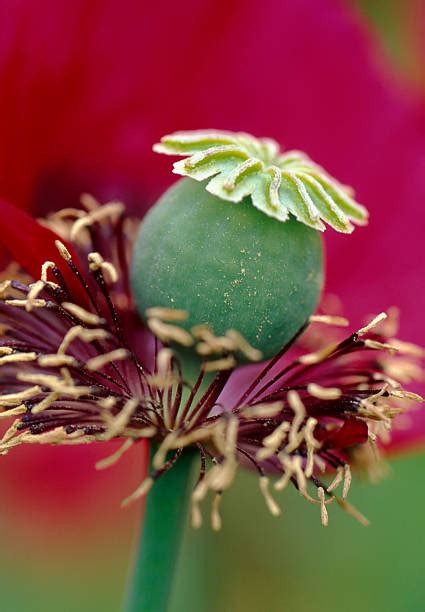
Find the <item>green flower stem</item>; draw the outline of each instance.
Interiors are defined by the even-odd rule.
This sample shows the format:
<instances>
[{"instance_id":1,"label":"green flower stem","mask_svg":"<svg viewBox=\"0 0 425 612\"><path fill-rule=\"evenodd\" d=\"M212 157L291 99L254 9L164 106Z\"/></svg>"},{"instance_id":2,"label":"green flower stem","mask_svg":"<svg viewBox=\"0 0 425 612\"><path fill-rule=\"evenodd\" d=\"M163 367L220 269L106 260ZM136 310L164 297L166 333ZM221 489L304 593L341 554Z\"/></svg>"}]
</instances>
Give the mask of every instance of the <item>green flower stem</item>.
<instances>
[{"instance_id":1,"label":"green flower stem","mask_svg":"<svg viewBox=\"0 0 425 612\"><path fill-rule=\"evenodd\" d=\"M184 451L173 467L155 483L147 498L140 540L133 575L130 586L125 612L166 612L167 610L182 538L186 523L192 483L193 461L196 456L194 451L190 449ZM152 444L151 451L151 460L157 449L156 445Z\"/></svg>"}]
</instances>

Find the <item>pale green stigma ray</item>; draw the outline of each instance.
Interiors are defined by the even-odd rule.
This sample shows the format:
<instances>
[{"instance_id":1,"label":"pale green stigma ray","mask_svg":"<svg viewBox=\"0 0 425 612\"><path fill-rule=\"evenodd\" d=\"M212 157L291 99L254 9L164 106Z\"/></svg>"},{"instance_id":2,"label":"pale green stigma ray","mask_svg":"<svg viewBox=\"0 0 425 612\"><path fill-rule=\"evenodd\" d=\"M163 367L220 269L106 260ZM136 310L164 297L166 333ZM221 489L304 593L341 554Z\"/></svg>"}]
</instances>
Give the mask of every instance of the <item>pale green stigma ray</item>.
<instances>
[{"instance_id":1,"label":"pale green stigma ray","mask_svg":"<svg viewBox=\"0 0 425 612\"><path fill-rule=\"evenodd\" d=\"M277 142L271 139L254 137L248 134L213 130L209 131L198 130L186 132L178 132L165 136L154 147L155 152L183 156L187 159L174 163L174 173L200 181L207 181L205 189L223 200L237 203L247 196L251 196L253 206L272 218L285 222L292 215L299 221L319 231L326 230L325 223L337 231L343 233L351 233L354 228L352 224L365 225L369 217L366 208L355 201L351 189L341 184L301 151L293 150L281 154Z\"/></svg>"},{"instance_id":2,"label":"pale green stigma ray","mask_svg":"<svg viewBox=\"0 0 425 612\"><path fill-rule=\"evenodd\" d=\"M339 208L333 199L326 191L321 184L312 177L304 173L299 173L299 177L306 187L308 193L316 208L320 213L323 220L339 232L347 233L351 233L354 228L349 221L347 217Z\"/></svg>"},{"instance_id":3,"label":"pale green stigma ray","mask_svg":"<svg viewBox=\"0 0 425 612\"><path fill-rule=\"evenodd\" d=\"M190 170L195 168L201 164L225 158L234 157L246 159L248 155L242 148L231 146L233 145L222 145L208 148L207 150L196 153L184 161L185 167Z\"/></svg>"},{"instance_id":4,"label":"pale green stigma ray","mask_svg":"<svg viewBox=\"0 0 425 612\"><path fill-rule=\"evenodd\" d=\"M350 191L343 187L343 186L331 181L328 177L318 174L312 174L316 181L320 183L327 192L337 204L341 210L345 214L359 225L366 225L368 217L368 212L366 208L356 202L350 195Z\"/></svg>"},{"instance_id":5,"label":"pale green stigma ray","mask_svg":"<svg viewBox=\"0 0 425 612\"><path fill-rule=\"evenodd\" d=\"M261 170L263 162L250 158L244 162L240 164L232 171L231 171L222 187L228 192L232 192L236 186L248 173L253 172L257 170Z\"/></svg>"},{"instance_id":6,"label":"pale green stigma ray","mask_svg":"<svg viewBox=\"0 0 425 612\"><path fill-rule=\"evenodd\" d=\"M219 133L209 132L206 136L204 132L191 131L193 132L179 132L162 138L160 143L154 144L153 150L158 153L182 155L190 154L210 148L210 147L234 143L234 139L229 136L226 136L224 132Z\"/></svg>"},{"instance_id":7,"label":"pale green stigma ray","mask_svg":"<svg viewBox=\"0 0 425 612\"><path fill-rule=\"evenodd\" d=\"M309 195L302 182L295 175L290 172L282 172L281 197L288 201L288 209L295 217L299 221L320 231L324 231L325 227L321 220L317 211Z\"/></svg>"}]
</instances>

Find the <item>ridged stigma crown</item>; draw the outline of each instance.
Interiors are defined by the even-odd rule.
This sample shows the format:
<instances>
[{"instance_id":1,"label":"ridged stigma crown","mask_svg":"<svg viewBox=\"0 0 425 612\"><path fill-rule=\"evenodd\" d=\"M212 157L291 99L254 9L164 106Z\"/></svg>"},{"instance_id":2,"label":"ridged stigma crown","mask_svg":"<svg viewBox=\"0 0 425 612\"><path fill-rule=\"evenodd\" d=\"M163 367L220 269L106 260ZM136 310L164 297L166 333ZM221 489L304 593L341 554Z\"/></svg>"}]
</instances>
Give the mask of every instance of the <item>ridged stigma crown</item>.
<instances>
[{"instance_id":1,"label":"ridged stigma crown","mask_svg":"<svg viewBox=\"0 0 425 612\"><path fill-rule=\"evenodd\" d=\"M292 215L299 221L319 231L326 230L324 222L339 232L351 233L354 228L351 222L360 225L366 224L368 219L367 209L355 201L353 190L341 184L301 151L294 150L281 153L278 142L268 138L257 138L245 133L209 130L180 131L163 137L160 143L154 145L154 151L171 155L186 156L185 160L174 163L174 172L200 181L210 179L206 186L206 190L222 199L237 203L247 196L251 196L253 205L267 215L284 223Z\"/></svg>"}]
</instances>

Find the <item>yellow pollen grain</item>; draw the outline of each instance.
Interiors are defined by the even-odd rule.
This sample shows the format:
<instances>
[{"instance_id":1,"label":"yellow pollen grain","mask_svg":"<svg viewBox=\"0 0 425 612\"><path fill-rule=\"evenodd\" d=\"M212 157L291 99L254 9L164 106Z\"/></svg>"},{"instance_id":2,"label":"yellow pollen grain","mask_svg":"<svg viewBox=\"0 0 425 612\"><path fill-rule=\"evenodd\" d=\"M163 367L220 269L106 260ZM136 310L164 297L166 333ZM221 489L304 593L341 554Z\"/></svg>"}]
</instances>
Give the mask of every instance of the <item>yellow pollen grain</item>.
<instances>
[{"instance_id":1,"label":"yellow pollen grain","mask_svg":"<svg viewBox=\"0 0 425 612\"><path fill-rule=\"evenodd\" d=\"M71 434L66 434L63 439L60 443L64 445L77 445L88 444L97 441L103 441L102 434L95 434L87 435L83 433L85 432L80 431L76 431Z\"/></svg>"},{"instance_id":2,"label":"yellow pollen grain","mask_svg":"<svg viewBox=\"0 0 425 612\"><path fill-rule=\"evenodd\" d=\"M86 215L76 220L72 226L70 234L70 237L73 241L77 239L82 230L95 223L103 221L104 219L117 217L123 213L124 209L124 205L119 202L112 202L93 209Z\"/></svg>"},{"instance_id":3,"label":"yellow pollen grain","mask_svg":"<svg viewBox=\"0 0 425 612\"><path fill-rule=\"evenodd\" d=\"M249 360L254 361L259 361L262 359L263 355L261 351L256 349L250 345L248 341L236 330L231 329L226 332L226 337L234 341L236 346Z\"/></svg>"},{"instance_id":4,"label":"yellow pollen grain","mask_svg":"<svg viewBox=\"0 0 425 612\"><path fill-rule=\"evenodd\" d=\"M41 271L41 281L46 284L48 283L50 286L55 287L60 287L57 284L48 280L48 271L56 267L55 263L51 261L47 261L42 264Z\"/></svg>"},{"instance_id":5,"label":"yellow pollen grain","mask_svg":"<svg viewBox=\"0 0 425 612\"><path fill-rule=\"evenodd\" d=\"M335 350L337 346L336 344L331 344L316 352L310 353L302 356L298 358L298 362L302 364L308 365L312 365L323 361L329 357Z\"/></svg>"},{"instance_id":6,"label":"yellow pollen grain","mask_svg":"<svg viewBox=\"0 0 425 612\"><path fill-rule=\"evenodd\" d=\"M205 479L210 489L219 492L228 489L234 480L238 468L238 464L234 457L226 457L223 462L212 467Z\"/></svg>"},{"instance_id":7,"label":"yellow pollen grain","mask_svg":"<svg viewBox=\"0 0 425 612\"><path fill-rule=\"evenodd\" d=\"M65 384L64 379L53 375L47 375L26 373L22 372L17 374L16 378L21 381L37 384L48 387L53 391L57 391L61 394L76 398L89 394L91 389L90 387Z\"/></svg>"},{"instance_id":8,"label":"yellow pollen grain","mask_svg":"<svg viewBox=\"0 0 425 612\"><path fill-rule=\"evenodd\" d=\"M233 416L227 419L227 426L225 432L225 440L224 455L227 457L231 456L233 457L236 451L237 438L238 434L239 424L238 419Z\"/></svg>"},{"instance_id":9,"label":"yellow pollen grain","mask_svg":"<svg viewBox=\"0 0 425 612\"><path fill-rule=\"evenodd\" d=\"M306 482L305 475L302 468L302 458L303 457L299 456L294 457L292 462L295 476L296 477L298 486L301 493L306 493L307 484Z\"/></svg>"},{"instance_id":10,"label":"yellow pollen grain","mask_svg":"<svg viewBox=\"0 0 425 612\"><path fill-rule=\"evenodd\" d=\"M205 476L203 479L198 482L194 489L191 497L193 502L197 504L203 500L207 494L208 492L208 484Z\"/></svg>"},{"instance_id":11,"label":"yellow pollen grain","mask_svg":"<svg viewBox=\"0 0 425 612\"><path fill-rule=\"evenodd\" d=\"M322 473L325 473L327 468L326 462L318 455L316 453L314 456L314 462L315 464Z\"/></svg>"},{"instance_id":12,"label":"yellow pollen grain","mask_svg":"<svg viewBox=\"0 0 425 612\"><path fill-rule=\"evenodd\" d=\"M172 367L173 351L168 348L163 348L158 352L157 359L157 373L146 376L146 379L149 384L160 389L166 389L171 387L179 381L179 379L172 371ZM169 426L168 422L167 426Z\"/></svg>"},{"instance_id":13,"label":"yellow pollen grain","mask_svg":"<svg viewBox=\"0 0 425 612\"><path fill-rule=\"evenodd\" d=\"M39 280L31 285L30 286L30 290L27 296L27 302L25 308L29 313L32 309L34 302L36 302L39 295L44 288L46 284L41 280Z\"/></svg>"},{"instance_id":14,"label":"yellow pollen grain","mask_svg":"<svg viewBox=\"0 0 425 612\"><path fill-rule=\"evenodd\" d=\"M386 393L389 387L389 386L386 382L381 389L376 393L375 394L370 396L366 401L366 403L374 403Z\"/></svg>"},{"instance_id":15,"label":"yellow pollen grain","mask_svg":"<svg viewBox=\"0 0 425 612\"><path fill-rule=\"evenodd\" d=\"M383 350L387 351L391 353L395 353L399 350L396 347L388 343L384 343L377 341L369 339L366 339L364 342L366 347L371 349L378 350Z\"/></svg>"},{"instance_id":16,"label":"yellow pollen grain","mask_svg":"<svg viewBox=\"0 0 425 612\"><path fill-rule=\"evenodd\" d=\"M107 413L104 414L105 422L107 422L107 430L105 433L105 439L109 440L121 434L131 419L139 404L138 400L136 398L127 400L123 407L117 416L111 418Z\"/></svg>"},{"instance_id":17,"label":"yellow pollen grain","mask_svg":"<svg viewBox=\"0 0 425 612\"><path fill-rule=\"evenodd\" d=\"M106 277L109 278L111 283L116 283L119 278L118 272L113 264L104 260L102 256L97 252L91 252L88 256L89 267L91 271L96 271L100 269L102 273L106 273Z\"/></svg>"},{"instance_id":18,"label":"yellow pollen grain","mask_svg":"<svg viewBox=\"0 0 425 612\"><path fill-rule=\"evenodd\" d=\"M0 444L3 444L7 442L16 434L18 425L19 425L20 421L19 419L16 419L6 431L0 441ZM24 432L21 432L23 433L19 435L22 436Z\"/></svg>"},{"instance_id":19,"label":"yellow pollen grain","mask_svg":"<svg viewBox=\"0 0 425 612\"><path fill-rule=\"evenodd\" d=\"M91 194L87 193L82 193L80 196L80 202L84 208L88 211L92 211L96 209L100 206L100 202ZM83 214L77 215L80 216L85 216L83 215L87 214L82 211L78 211Z\"/></svg>"},{"instance_id":20,"label":"yellow pollen grain","mask_svg":"<svg viewBox=\"0 0 425 612\"><path fill-rule=\"evenodd\" d=\"M0 395L0 406L3 407L13 406L18 403L20 403L37 395L41 392L41 386L36 385L23 391L15 393Z\"/></svg>"},{"instance_id":21,"label":"yellow pollen grain","mask_svg":"<svg viewBox=\"0 0 425 612\"><path fill-rule=\"evenodd\" d=\"M7 454L10 449L16 446L20 445L24 438L25 432L20 433L22 434L15 435L17 431L17 427L20 423L20 419L17 419L9 429L8 429L0 442L0 454L3 455Z\"/></svg>"},{"instance_id":22,"label":"yellow pollen grain","mask_svg":"<svg viewBox=\"0 0 425 612\"><path fill-rule=\"evenodd\" d=\"M163 321L169 321L173 322L183 321L187 320L188 316L187 311L180 309L176 309L161 307L152 307L147 309L145 313L147 318L154 318L159 319Z\"/></svg>"},{"instance_id":23,"label":"yellow pollen grain","mask_svg":"<svg viewBox=\"0 0 425 612\"><path fill-rule=\"evenodd\" d=\"M307 390L310 395L319 399L327 400L327 399L331 400L340 398L342 394L341 390L335 387L323 387L315 383L311 383L307 385Z\"/></svg>"},{"instance_id":24,"label":"yellow pollen grain","mask_svg":"<svg viewBox=\"0 0 425 612\"><path fill-rule=\"evenodd\" d=\"M71 207L67 207L53 213L49 216L49 220L53 218L55 220L61 220L66 219L70 217L78 218L84 216L86 213L80 209L73 208Z\"/></svg>"},{"instance_id":25,"label":"yellow pollen grain","mask_svg":"<svg viewBox=\"0 0 425 612\"><path fill-rule=\"evenodd\" d=\"M190 334L190 333L183 329L176 326L164 323L159 319L155 318L151 318L146 322L149 328L155 336L156 336L163 342L167 343L173 341L178 343L184 346L189 347L194 344L194 340Z\"/></svg>"},{"instance_id":26,"label":"yellow pollen grain","mask_svg":"<svg viewBox=\"0 0 425 612\"><path fill-rule=\"evenodd\" d=\"M425 401L423 397L420 395L416 393L403 390L399 389L393 389L395 390L391 390L390 395L394 397L411 400L417 402L421 402Z\"/></svg>"},{"instance_id":27,"label":"yellow pollen grain","mask_svg":"<svg viewBox=\"0 0 425 612\"><path fill-rule=\"evenodd\" d=\"M27 408L24 403L19 405L19 406L3 412L0 412L0 419L4 419L23 414L27 412Z\"/></svg>"},{"instance_id":28,"label":"yellow pollen grain","mask_svg":"<svg viewBox=\"0 0 425 612\"><path fill-rule=\"evenodd\" d=\"M157 389L165 390L169 389L179 382L179 378L170 372L165 375L156 374L152 375L146 375L146 382L151 386Z\"/></svg>"},{"instance_id":29,"label":"yellow pollen grain","mask_svg":"<svg viewBox=\"0 0 425 612\"><path fill-rule=\"evenodd\" d=\"M383 321L388 317L387 313L383 312L382 312L372 319L372 321L362 328L361 328L357 331L357 335L359 336L363 336L376 326Z\"/></svg>"},{"instance_id":30,"label":"yellow pollen grain","mask_svg":"<svg viewBox=\"0 0 425 612\"><path fill-rule=\"evenodd\" d=\"M306 415L305 408L298 393L294 390L288 391L288 402L295 415L289 431L289 441L285 449L287 452L291 452L297 448L303 439L303 434L298 431Z\"/></svg>"},{"instance_id":31,"label":"yellow pollen grain","mask_svg":"<svg viewBox=\"0 0 425 612\"><path fill-rule=\"evenodd\" d=\"M307 445L311 446L316 449L320 448L321 444L319 441L314 438L314 430L318 422L314 417L309 417L304 428L304 437L306 441Z\"/></svg>"},{"instance_id":32,"label":"yellow pollen grain","mask_svg":"<svg viewBox=\"0 0 425 612\"><path fill-rule=\"evenodd\" d=\"M168 348L163 348L158 352L157 359L157 367L158 373L163 375L167 373L170 369L172 364L173 355L173 351Z\"/></svg>"},{"instance_id":33,"label":"yellow pollen grain","mask_svg":"<svg viewBox=\"0 0 425 612\"><path fill-rule=\"evenodd\" d=\"M347 463L344 467L344 480L342 496L344 500L348 495L348 494L351 484L352 478L350 466Z\"/></svg>"},{"instance_id":34,"label":"yellow pollen grain","mask_svg":"<svg viewBox=\"0 0 425 612\"><path fill-rule=\"evenodd\" d=\"M307 446L307 459L305 469L305 474L306 478L310 478L312 476L314 469L314 455L315 451L314 447L310 446Z\"/></svg>"},{"instance_id":35,"label":"yellow pollen grain","mask_svg":"<svg viewBox=\"0 0 425 612\"><path fill-rule=\"evenodd\" d=\"M90 312L78 305L70 302L63 302L61 305L66 311L71 313L71 314L85 323L89 325L98 325L103 324L104 320L94 313Z\"/></svg>"},{"instance_id":36,"label":"yellow pollen grain","mask_svg":"<svg viewBox=\"0 0 425 612\"><path fill-rule=\"evenodd\" d=\"M47 409L56 401L57 401L60 396L58 392L53 392L32 408L32 414L37 414Z\"/></svg>"},{"instance_id":37,"label":"yellow pollen grain","mask_svg":"<svg viewBox=\"0 0 425 612\"><path fill-rule=\"evenodd\" d=\"M191 331L193 335L196 339L202 339L200 340L210 337L215 337L211 329L208 325L204 324L199 324L192 327Z\"/></svg>"},{"instance_id":38,"label":"yellow pollen grain","mask_svg":"<svg viewBox=\"0 0 425 612\"><path fill-rule=\"evenodd\" d=\"M202 355L208 355L214 353L226 353L230 352L233 353L237 351L237 346L235 342L229 338L225 337L226 336L219 337L212 334L209 335L205 334L204 336L204 340L197 345L197 352Z\"/></svg>"},{"instance_id":39,"label":"yellow pollen grain","mask_svg":"<svg viewBox=\"0 0 425 612\"><path fill-rule=\"evenodd\" d=\"M51 367L74 366L78 363L72 356L66 355L48 354L46 355L39 356L38 360L38 364L43 367Z\"/></svg>"},{"instance_id":40,"label":"yellow pollen grain","mask_svg":"<svg viewBox=\"0 0 425 612\"><path fill-rule=\"evenodd\" d=\"M58 250L60 255L65 261L69 261L72 259L70 253L66 247L60 240L55 240L55 245Z\"/></svg>"},{"instance_id":41,"label":"yellow pollen grain","mask_svg":"<svg viewBox=\"0 0 425 612\"><path fill-rule=\"evenodd\" d=\"M215 446L219 454L224 455L227 453L226 446L226 424L224 420L220 419L211 430L212 434L212 438Z\"/></svg>"},{"instance_id":42,"label":"yellow pollen grain","mask_svg":"<svg viewBox=\"0 0 425 612\"><path fill-rule=\"evenodd\" d=\"M380 382L385 382L389 384L392 388L400 388L400 382L394 378L393 378L382 373L374 373L373 376L373 380ZM366 386L369 388L369 385Z\"/></svg>"},{"instance_id":43,"label":"yellow pollen grain","mask_svg":"<svg viewBox=\"0 0 425 612\"><path fill-rule=\"evenodd\" d=\"M28 303L28 299L10 299L5 301L6 304L11 306L20 307L26 308ZM31 303L31 307L42 308L46 306L46 300L42 299L34 299Z\"/></svg>"},{"instance_id":44,"label":"yellow pollen grain","mask_svg":"<svg viewBox=\"0 0 425 612\"><path fill-rule=\"evenodd\" d=\"M319 487L317 491L320 502L321 520L323 526L328 526L329 519L325 501L325 493L323 487Z\"/></svg>"},{"instance_id":45,"label":"yellow pollen grain","mask_svg":"<svg viewBox=\"0 0 425 612\"><path fill-rule=\"evenodd\" d=\"M278 456L284 470L284 472L279 480L275 481L274 488L279 491L280 491L286 488L292 476L295 472L292 459L290 456L285 453L280 453Z\"/></svg>"},{"instance_id":46,"label":"yellow pollen grain","mask_svg":"<svg viewBox=\"0 0 425 612\"><path fill-rule=\"evenodd\" d=\"M259 404L254 406L250 406L242 408L240 412L243 417L248 418L271 418L275 416L281 412L283 408L283 402L274 402L269 404Z\"/></svg>"},{"instance_id":47,"label":"yellow pollen grain","mask_svg":"<svg viewBox=\"0 0 425 612\"><path fill-rule=\"evenodd\" d=\"M345 317L328 315L313 315L308 318L311 323L321 323L334 326L342 327L346 327L349 325L349 321Z\"/></svg>"},{"instance_id":48,"label":"yellow pollen grain","mask_svg":"<svg viewBox=\"0 0 425 612\"><path fill-rule=\"evenodd\" d=\"M307 422L304 428L303 432L307 447L307 460L306 464L305 473L306 478L310 478L312 476L314 467L314 454L317 449L320 448L321 444L319 441L314 438L314 430L317 424L317 420L311 416L307 421Z\"/></svg>"},{"instance_id":49,"label":"yellow pollen grain","mask_svg":"<svg viewBox=\"0 0 425 612\"><path fill-rule=\"evenodd\" d=\"M132 439L126 439L124 442L114 453L103 459L98 461L95 465L96 469L99 470L105 469L117 463L122 456L133 446L134 442Z\"/></svg>"},{"instance_id":50,"label":"yellow pollen grain","mask_svg":"<svg viewBox=\"0 0 425 612\"><path fill-rule=\"evenodd\" d=\"M196 500L194 500L192 495L191 506L191 524L192 528L197 529L199 529L202 525L202 514L200 509L199 504Z\"/></svg>"},{"instance_id":51,"label":"yellow pollen grain","mask_svg":"<svg viewBox=\"0 0 425 612\"><path fill-rule=\"evenodd\" d=\"M204 357L211 355L214 351L210 344L209 344L205 342L199 342L196 346L196 350L198 354Z\"/></svg>"},{"instance_id":52,"label":"yellow pollen grain","mask_svg":"<svg viewBox=\"0 0 425 612\"><path fill-rule=\"evenodd\" d=\"M341 466L337 468L336 474L333 480L329 485L327 488L327 492L331 493L333 491L340 485L343 480L344 476L344 470Z\"/></svg>"},{"instance_id":53,"label":"yellow pollen grain","mask_svg":"<svg viewBox=\"0 0 425 612\"><path fill-rule=\"evenodd\" d=\"M205 480L210 488L215 491L222 491L228 488L232 483L235 477L238 466L236 459L236 447L239 425L238 419L234 417L230 417L226 423L222 423L222 428L224 425L224 440L221 439L220 428L215 428L213 432L215 445L224 456L224 461L213 466L206 476Z\"/></svg>"},{"instance_id":54,"label":"yellow pollen grain","mask_svg":"<svg viewBox=\"0 0 425 612\"><path fill-rule=\"evenodd\" d=\"M185 435L177 437L173 443L172 448L181 448L186 447L198 442L207 440L212 438L212 431L214 426L210 426L208 427L204 427L198 428L192 431Z\"/></svg>"},{"instance_id":55,"label":"yellow pollen grain","mask_svg":"<svg viewBox=\"0 0 425 612\"><path fill-rule=\"evenodd\" d=\"M268 477L262 475L259 479L260 490L264 497L267 506L269 510L272 515L277 517L282 513L280 508L272 496L269 489L270 482Z\"/></svg>"},{"instance_id":56,"label":"yellow pollen grain","mask_svg":"<svg viewBox=\"0 0 425 612\"><path fill-rule=\"evenodd\" d=\"M93 371L103 368L106 365L113 362L126 359L129 354L127 350L122 348L120 348L112 351L103 355L99 355L92 358L86 362L86 366L88 370Z\"/></svg>"},{"instance_id":57,"label":"yellow pollen grain","mask_svg":"<svg viewBox=\"0 0 425 612\"><path fill-rule=\"evenodd\" d=\"M29 352L27 353L17 353L7 354L1 357L0 358L0 366L9 364L10 363L29 362L37 360L37 354L34 352Z\"/></svg>"},{"instance_id":58,"label":"yellow pollen grain","mask_svg":"<svg viewBox=\"0 0 425 612\"><path fill-rule=\"evenodd\" d=\"M178 436L177 432L173 431L165 437L154 456L152 460L152 464L154 468L158 470L162 468L166 461L167 454L173 447L176 440Z\"/></svg>"},{"instance_id":59,"label":"yellow pollen grain","mask_svg":"<svg viewBox=\"0 0 425 612\"><path fill-rule=\"evenodd\" d=\"M214 497L212 502L211 509L211 526L214 531L220 531L222 526L222 522L219 510L220 505L222 496L221 493L217 493Z\"/></svg>"},{"instance_id":60,"label":"yellow pollen grain","mask_svg":"<svg viewBox=\"0 0 425 612\"><path fill-rule=\"evenodd\" d=\"M231 354L230 356L220 359L205 362L202 366L203 370L206 372L221 371L231 369L236 367L237 363L235 358Z\"/></svg>"},{"instance_id":61,"label":"yellow pollen grain","mask_svg":"<svg viewBox=\"0 0 425 612\"><path fill-rule=\"evenodd\" d=\"M28 432L25 432L24 436L22 437L22 441L32 444L38 443L39 444L60 444L68 437L63 427L58 427L50 431L35 435Z\"/></svg>"},{"instance_id":62,"label":"yellow pollen grain","mask_svg":"<svg viewBox=\"0 0 425 612\"><path fill-rule=\"evenodd\" d=\"M121 435L128 438L132 438L134 440L140 439L151 438L155 436L159 432L155 426L151 426L142 428L126 426L123 431Z\"/></svg>"},{"instance_id":63,"label":"yellow pollen grain","mask_svg":"<svg viewBox=\"0 0 425 612\"><path fill-rule=\"evenodd\" d=\"M128 432L128 435L132 435L136 438L151 438L155 436L158 432L158 430L156 426L148 426L150 427L145 427L141 429L133 430L130 428L126 428L125 432Z\"/></svg>"},{"instance_id":64,"label":"yellow pollen grain","mask_svg":"<svg viewBox=\"0 0 425 612\"><path fill-rule=\"evenodd\" d=\"M64 366L60 368L60 370L64 383L69 386L74 387L75 387L75 384L68 368Z\"/></svg>"},{"instance_id":65,"label":"yellow pollen grain","mask_svg":"<svg viewBox=\"0 0 425 612\"><path fill-rule=\"evenodd\" d=\"M191 332L196 339L201 340L197 345L196 349L199 354L204 355L208 355L214 353L221 353L234 352L239 349L235 339L225 336L216 336L208 326L203 324L192 327Z\"/></svg>"},{"instance_id":66,"label":"yellow pollen grain","mask_svg":"<svg viewBox=\"0 0 425 612\"><path fill-rule=\"evenodd\" d=\"M88 343L92 342L96 340L103 340L107 338L108 334L105 330L101 329L95 329L91 330L85 329L81 326L77 325L68 330L63 339L61 344L58 349L58 354L64 354L74 340L78 338L83 341Z\"/></svg>"},{"instance_id":67,"label":"yellow pollen grain","mask_svg":"<svg viewBox=\"0 0 425 612\"><path fill-rule=\"evenodd\" d=\"M151 489L154 483L154 481L151 477L147 477L139 486L133 493L122 501L121 506L124 507L128 506L131 503L147 495L147 494Z\"/></svg>"},{"instance_id":68,"label":"yellow pollen grain","mask_svg":"<svg viewBox=\"0 0 425 612\"><path fill-rule=\"evenodd\" d=\"M370 526L370 521L360 512L352 505L345 500L344 499L336 498L338 505L346 512L354 518L364 526Z\"/></svg>"},{"instance_id":69,"label":"yellow pollen grain","mask_svg":"<svg viewBox=\"0 0 425 612\"><path fill-rule=\"evenodd\" d=\"M264 447L258 450L256 457L259 461L265 460L274 454L285 440L288 432L290 429L290 425L288 421L284 421L270 434L263 439L262 443Z\"/></svg>"},{"instance_id":70,"label":"yellow pollen grain","mask_svg":"<svg viewBox=\"0 0 425 612\"><path fill-rule=\"evenodd\" d=\"M111 396L98 400L98 402L97 402L100 407L105 410L110 411L116 405L117 401L115 397Z\"/></svg>"}]
</instances>

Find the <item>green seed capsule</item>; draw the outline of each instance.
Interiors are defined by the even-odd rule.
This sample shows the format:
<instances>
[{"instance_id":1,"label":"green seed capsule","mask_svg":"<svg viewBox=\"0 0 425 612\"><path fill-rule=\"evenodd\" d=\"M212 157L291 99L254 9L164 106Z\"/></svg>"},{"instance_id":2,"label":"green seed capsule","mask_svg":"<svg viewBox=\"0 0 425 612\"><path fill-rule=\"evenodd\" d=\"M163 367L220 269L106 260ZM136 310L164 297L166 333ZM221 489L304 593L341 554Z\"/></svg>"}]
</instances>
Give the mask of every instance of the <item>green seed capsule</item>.
<instances>
[{"instance_id":1,"label":"green seed capsule","mask_svg":"<svg viewBox=\"0 0 425 612\"><path fill-rule=\"evenodd\" d=\"M208 324L218 336L230 329L236 329L256 348L262 351L264 359L270 358L287 342L291 339L316 308L323 282L323 254L321 237L318 232L293 219L283 223L257 210L248 197L236 204L225 201L207 192L204 183L182 178L165 193L147 215L141 225L134 251L132 269L132 285L135 302L142 318L147 308L156 306L186 310L189 316L182 325L187 329L199 324Z\"/></svg>"}]
</instances>

